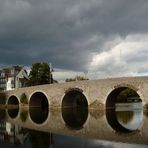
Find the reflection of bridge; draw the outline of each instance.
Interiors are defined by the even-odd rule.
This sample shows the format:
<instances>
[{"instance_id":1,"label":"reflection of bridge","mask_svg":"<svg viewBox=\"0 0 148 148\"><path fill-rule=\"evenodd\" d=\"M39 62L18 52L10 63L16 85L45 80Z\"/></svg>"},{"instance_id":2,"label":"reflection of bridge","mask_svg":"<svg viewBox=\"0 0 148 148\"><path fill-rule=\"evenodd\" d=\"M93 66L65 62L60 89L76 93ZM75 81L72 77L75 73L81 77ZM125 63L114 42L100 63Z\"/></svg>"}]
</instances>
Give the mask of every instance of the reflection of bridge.
<instances>
[{"instance_id":1,"label":"reflection of bridge","mask_svg":"<svg viewBox=\"0 0 148 148\"><path fill-rule=\"evenodd\" d=\"M17 108L14 112L12 109L7 111L7 120L13 123L17 123L22 126L32 129L39 129L39 130L71 135L102 139L109 140L125 142L129 142L144 143L148 144L147 123L147 117L143 118L143 115L141 111L140 125L134 130L130 130L125 127L121 125L117 118L115 110L108 112L108 110L96 111L90 109L105 109L105 107L115 107L116 99L119 93L127 88L134 90L139 96L144 104L148 103L148 77L132 77L130 78L119 78L98 80L88 81L81 81L65 83L57 84L52 84L36 86L17 89L10 91L5 92L6 98L6 104L15 105L20 105L20 108ZM29 104L29 110L21 107L21 102L20 102L22 94L24 94L28 100ZM52 112L54 111L48 112L48 107L52 109L56 107L61 109L61 111ZM129 112L130 121L133 117L134 119L133 113ZM71 130L70 131L68 127L75 127L77 131ZM25 114L21 112L25 109ZM36 106L41 106L37 109ZM87 107L91 110L89 112ZM80 111L78 107L81 107ZM83 106L85 110L83 110ZM69 126L65 126L65 124Z\"/></svg>"},{"instance_id":2,"label":"reflection of bridge","mask_svg":"<svg viewBox=\"0 0 148 148\"><path fill-rule=\"evenodd\" d=\"M18 114L18 116L14 119L13 119L7 114L6 120L11 123L17 124L22 127L39 131L50 132L64 135L75 136L93 139L107 140L112 141L130 143L148 144L148 136L147 129L148 121L148 117L143 115L140 111L141 116L138 130L134 130L131 132L126 130L122 125L118 124L115 120L114 113L108 116L108 113L106 113L106 116L104 111L91 112L89 113L87 118L85 120L87 121L79 128L80 124L76 124L76 122L73 126L74 121L77 121L77 115L69 115L69 122L71 121L71 117L73 118L72 123L73 121L72 125L65 124L64 120L63 119L62 115L64 114L59 111L52 111L48 113L48 117L46 119L43 123L38 123L32 120L32 119L36 119L35 115L35 113L31 119L30 115L32 115L28 112L26 112L27 117L26 120L22 120L22 116L21 115L23 111L21 108ZM127 122L130 122L130 120L134 120L134 114L129 114L128 116L128 120L126 119ZM121 118L119 118L122 121L126 120ZM37 115L41 113L37 112L36 112ZM41 118L43 117L38 117ZM132 121L131 122L133 125Z\"/></svg>"},{"instance_id":3,"label":"reflection of bridge","mask_svg":"<svg viewBox=\"0 0 148 148\"><path fill-rule=\"evenodd\" d=\"M130 88L137 92L137 93L140 97L142 100L143 104L144 104L148 103L148 77L130 77L126 78L127 77L123 78L103 79L98 80L80 81L63 83L59 84L52 84L36 86L17 89L11 91L7 91L6 94L6 98L8 103L11 104L17 104L18 100L20 104L20 98L23 93L25 93L29 101L29 104L33 106L37 106L40 104L45 104L45 103L49 104L49 107L59 107L59 109L62 105L71 105L71 102L75 105L74 98L70 97L73 95L73 96L77 93L81 94L83 98L87 99L86 100L85 103L89 105L90 108L102 109L106 106L110 107L114 106L117 95L123 90L127 88ZM71 101L70 100L65 98L71 98ZM69 95L65 97L66 93L67 94Z\"/></svg>"}]
</instances>

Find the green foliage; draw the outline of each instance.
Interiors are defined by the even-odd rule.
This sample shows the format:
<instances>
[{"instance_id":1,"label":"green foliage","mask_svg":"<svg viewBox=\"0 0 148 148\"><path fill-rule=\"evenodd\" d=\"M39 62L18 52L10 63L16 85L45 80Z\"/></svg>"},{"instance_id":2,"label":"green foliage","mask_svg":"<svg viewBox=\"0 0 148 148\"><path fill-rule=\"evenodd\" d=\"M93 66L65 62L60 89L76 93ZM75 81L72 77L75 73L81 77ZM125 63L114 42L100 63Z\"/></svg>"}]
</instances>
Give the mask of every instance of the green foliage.
<instances>
[{"instance_id":1,"label":"green foliage","mask_svg":"<svg viewBox=\"0 0 148 148\"><path fill-rule=\"evenodd\" d=\"M53 83L53 80L51 71L49 65L46 63L36 63L32 64L32 66L29 76L28 86L32 86L46 84Z\"/></svg>"},{"instance_id":2,"label":"green foliage","mask_svg":"<svg viewBox=\"0 0 148 148\"><path fill-rule=\"evenodd\" d=\"M127 88L125 89L118 94L117 99L116 101L119 102L128 102L131 97L131 99L134 98L140 99L139 94L138 96L137 92L129 88ZM140 102L140 101L139 100L139 102Z\"/></svg>"},{"instance_id":3,"label":"green foliage","mask_svg":"<svg viewBox=\"0 0 148 148\"><path fill-rule=\"evenodd\" d=\"M23 111L20 113L20 117L23 123L24 122L27 120L28 115L28 111Z\"/></svg>"},{"instance_id":4,"label":"green foliage","mask_svg":"<svg viewBox=\"0 0 148 148\"><path fill-rule=\"evenodd\" d=\"M74 78L68 78L64 81L67 82L76 81L89 80L89 79L82 76L77 76Z\"/></svg>"},{"instance_id":5,"label":"green foliage","mask_svg":"<svg viewBox=\"0 0 148 148\"><path fill-rule=\"evenodd\" d=\"M26 94L24 93L22 94L20 99L21 103L26 104L28 104L28 100Z\"/></svg>"},{"instance_id":6,"label":"green foliage","mask_svg":"<svg viewBox=\"0 0 148 148\"><path fill-rule=\"evenodd\" d=\"M6 93L2 92L0 92L0 104L6 104Z\"/></svg>"},{"instance_id":7,"label":"green foliage","mask_svg":"<svg viewBox=\"0 0 148 148\"><path fill-rule=\"evenodd\" d=\"M144 109L147 110L148 110L148 103L144 105Z\"/></svg>"}]
</instances>

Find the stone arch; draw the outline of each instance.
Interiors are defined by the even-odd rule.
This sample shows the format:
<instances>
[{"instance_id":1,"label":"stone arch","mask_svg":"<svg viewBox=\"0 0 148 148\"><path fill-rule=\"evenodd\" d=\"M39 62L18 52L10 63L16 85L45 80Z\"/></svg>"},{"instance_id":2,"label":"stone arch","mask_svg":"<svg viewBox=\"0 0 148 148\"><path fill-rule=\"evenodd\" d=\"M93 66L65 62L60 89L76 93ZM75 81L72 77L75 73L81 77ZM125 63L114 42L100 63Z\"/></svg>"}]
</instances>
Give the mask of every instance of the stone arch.
<instances>
[{"instance_id":1,"label":"stone arch","mask_svg":"<svg viewBox=\"0 0 148 148\"><path fill-rule=\"evenodd\" d=\"M88 100L86 96L85 94L84 96L83 90L78 88L70 88L66 90L64 96L62 97L62 101L61 105L62 103L62 108L69 107L73 107L71 106L76 107L78 105L84 105L85 107L87 106L88 108ZM80 96L78 99L78 95Z\"/></svg>"},{"instance_id":2,"label":"stone arch","mask_svg":"<svg viewBox=\"0 0 148 148\"><path fill-rule=\"evenodd\" d=\"M31 96L29 100L29 114L32 121L38 124L42 124L43 123L47 120L49 112L49 104L47 96L42 92L41 91L37 91L35 92L34 92Z\"/></svg>"},{"instance_id":3,"label":"stone arch","mask_svg":"<svg viewBox=\"0 0 148 148\"><path fill-rule=\"evenodd\" d=\"M134 86L130 84L125 83L121 83L121 84L116 85L115 84L114 89L123 87L127 87L137 92L138 90L139 89Z\"/></svg>"},{"instance_id":4,"label":"stone arch","mask_svg":"<svg viewBox=\"0 0 148 148\"><path fill-rule=\"evenodd\" d=\"M105 101L106 99L105 106L105 107L109 109L110 108L114 108L115 106L116 99L119 93L127 88L128 88L132 90L136 92L134 93L138 93L137 94L141 100L142 102L141 94L139 93L139 89L133 86L134 85L126 84L122 84L124 83L117 85L116 85L112 88L114 89L109 90L111 91L106 95Z\"/></svg>"},{"instance_id":5,"label":"stone arch","mask_svg":"<svg viewBox=\"0 0 148 148\"><path fill-rule=\"evenodd\" d=\"M62 117L67 126L73 129L78 129L82 128L86 121L88 117L88 104L87 99L83 93L84 92L80 89L75 88L72 88L68 89L68 91L66 91L62 101Z\"/></svg>"},{"instance_id":6,"label":"stone arch","mask_svg":"<svg viewBox=\"0 0 148 148\"><path fill-rule=\"evenodd\" d=\"M39 105L40 106L40 101L42 101L40 99L45 98L46 102L48 103L48 107L50 103L47 94L44 92L39 90L36 91L31 94L29 98L29 107L31 107L33 105L33 106L38 106ZM38 96L38 94L41 94L41 96L39 95L38 99L37 100L34 100L33 98L35 98L36 96ZM33 100L31 100L32 98ZM43 96L41 97L41 96ZM39 100L37 101L37 100ZM31 102L32 101L32 102ZM39 101L39 102L38 102Z\"/></svg>"},{"instance_id":7,"label":"stone arch","mask_svg":"<svg viewBox=\"0 0 148 148\"><path fill-rule=\"evenodd\" d=\"M7 103L7 105L19 105L19 103L20 103L18 98L14 95L12 95L8 98Z\"/></svg>"},{"instance_id":8,"label":"stone arch","mask_svg":"<svg viewBox=\"0 0 148 148\"><path fill-rule=\"evenodd\" d=\"M128 88L134 91L135 91L135 92L139 98L140 99L139 102L142 102L142 98L141 100L140 96L138 92L138 89L134 87L131 87L131 85L126 85L128 84L124 85L123 84L121 85L115 86L113 90L108 94L106 101L106 118L109 124L115 131L125 133L129 133L135 131L137 131L138 127L137 127L133 130L134 129L129 129L123 126L118 120L119 120L117 115L119 115L119 112L121 116L121 113L124 113L124 118L126 113L127 114L129 115L128 117L132 118L133 114L133 111L129 110L129 111L116 110L116 107L118 106L115 105L117 100L117 96L124 90ZM139 122L139 126L141 124L142 120ZM142 104L141 106L140 105L142 111ZM124 103L128 103L130 102L126 102ZM138 98L137 99L138 101Z\"/></svg>"},{"instance_id":9,"label":"stone arch","mask_svg":"<svg viewBox=\"0 0 148 148\"><path fill-rule=\"evenodd\" d=\"M19 99L14 95L13 95L9 97L8 100L7 105L11 106L10 107L9 109L8 107L8 113L9 117L13 118L13 119L17 117L19 112Z\"/></svg>"}]
</instances>

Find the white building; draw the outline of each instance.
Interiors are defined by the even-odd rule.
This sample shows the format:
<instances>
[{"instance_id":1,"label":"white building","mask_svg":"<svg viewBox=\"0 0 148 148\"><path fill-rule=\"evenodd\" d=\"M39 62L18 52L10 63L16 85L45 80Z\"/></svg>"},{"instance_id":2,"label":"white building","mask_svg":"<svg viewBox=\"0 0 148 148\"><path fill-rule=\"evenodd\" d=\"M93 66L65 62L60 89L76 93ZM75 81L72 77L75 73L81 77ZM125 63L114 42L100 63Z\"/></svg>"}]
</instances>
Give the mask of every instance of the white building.
<instances>
[{"instance_id":1,"label":"white building","mask_svg":"<svg viewBox=\"0 0 148 148\"><path fill-rule=\"evenodd\" d=\"M13 67L5 68L1 69L0 72L0 90L11 90L15 88L18 88L26 86L27 81L28 79L28 75L26 70L21 66L11 66Z\"/></svg>"}]
</instances>

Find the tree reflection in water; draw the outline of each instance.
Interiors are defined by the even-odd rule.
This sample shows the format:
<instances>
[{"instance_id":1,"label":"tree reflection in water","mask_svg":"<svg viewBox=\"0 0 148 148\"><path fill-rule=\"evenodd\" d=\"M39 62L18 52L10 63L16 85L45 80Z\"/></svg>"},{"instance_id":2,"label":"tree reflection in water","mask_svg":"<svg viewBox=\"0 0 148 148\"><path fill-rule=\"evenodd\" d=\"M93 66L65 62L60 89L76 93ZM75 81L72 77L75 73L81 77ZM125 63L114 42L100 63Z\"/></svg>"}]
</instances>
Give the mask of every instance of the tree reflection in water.
<instances>
[{"instance_id":1,"label":"tree reflection in water","mask_svg":"<svg viewBox=\"0 0 148 148\"><path fill-rule=\"evenodd\" d=\"M29 133L29 138L32 145L32 148L48 148L52 145L53 141L53 138L51 133L47 133L38 131L30 130Z\"/></svg>"},{"instance_id":2,"label":"tree reflection in water","mask_svg":"<svg viewBox=\"0 0 148 148\"><path fill-rule=\"evenodd\" d=\"M116 116L119 122L120 121L122 123L127 124L133 120L134 113L131 111L117 111L116 114Z\"/></svg>"},{"instance_id":3,"label":"tree reflection in water","mask_svg":"<svg viewBox=\"0 0 148 148\"><path fill-rule=\"evenodd\" d=\"M22 122L25 122L27 119L28 115L28 111L22 111L20 114L20 118Z\"/></svg>"}]
</instances>

